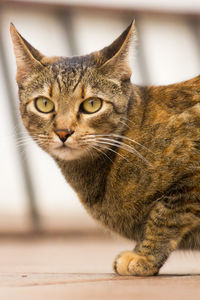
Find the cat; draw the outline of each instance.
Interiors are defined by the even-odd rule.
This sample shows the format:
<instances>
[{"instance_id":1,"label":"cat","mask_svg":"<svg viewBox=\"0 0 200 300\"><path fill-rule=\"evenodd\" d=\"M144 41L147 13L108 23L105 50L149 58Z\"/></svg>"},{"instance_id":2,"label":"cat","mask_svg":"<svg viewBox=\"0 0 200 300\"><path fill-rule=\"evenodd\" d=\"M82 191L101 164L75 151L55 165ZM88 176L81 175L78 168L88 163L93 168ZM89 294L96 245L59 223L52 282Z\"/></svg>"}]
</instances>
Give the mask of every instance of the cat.
<instances>
[{"instance_id":1,"label":"cat","mask_svg":"<svg viewBox=\"0 0 200 300\"><path fill-rule=\"evenodd\" d=\"M33 47L20 35L12 24L10 28L16 58L17 70L16 78L19 90L20 110L24 125L35 142L55 160L66 180L76 192L80 200L90 215L111 230L136 242L134 250L120 253L116 258L113 265L114 271L120 275L148 276L157 274L174 249L193 249L200 250L200 76L187 81L166 86L138 86L130 83L131 71L128 58L131 44L135 37L135 26L133 21L124 32L109 46L88 55L73 57L46 57Z\"/></svg>"}]
</instances>

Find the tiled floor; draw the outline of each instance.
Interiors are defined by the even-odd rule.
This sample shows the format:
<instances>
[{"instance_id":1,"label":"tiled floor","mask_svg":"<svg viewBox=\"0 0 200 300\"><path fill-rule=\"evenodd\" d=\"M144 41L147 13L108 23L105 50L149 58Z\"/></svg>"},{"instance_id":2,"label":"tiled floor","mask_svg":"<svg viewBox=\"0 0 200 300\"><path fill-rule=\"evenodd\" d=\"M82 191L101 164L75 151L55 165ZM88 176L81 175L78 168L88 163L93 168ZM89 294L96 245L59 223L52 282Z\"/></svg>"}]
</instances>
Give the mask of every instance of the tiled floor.
<instances>
[{"instance_id":1,"label":"tiled floor","mask_svg":"<svg viewBox=\"0 0 200 300\"><path fill-rule=\"evenodd\" d=\"M176 253L172 255L165 266L161 271L161 275L147 278L131 277L120 277L112 273L112 262L116 254L123 250L131 249L132 245L130 242L117 238L98 236L100 237L74 236L74 237L43 239L31 238L20 240L0 240L0 300L46 300L72 300L99 299L108 300L116 299L127 300L131 299L140 300L172 300L176 299L185 300L200 300L200 253Z\"/></svg>"}]
</instances>

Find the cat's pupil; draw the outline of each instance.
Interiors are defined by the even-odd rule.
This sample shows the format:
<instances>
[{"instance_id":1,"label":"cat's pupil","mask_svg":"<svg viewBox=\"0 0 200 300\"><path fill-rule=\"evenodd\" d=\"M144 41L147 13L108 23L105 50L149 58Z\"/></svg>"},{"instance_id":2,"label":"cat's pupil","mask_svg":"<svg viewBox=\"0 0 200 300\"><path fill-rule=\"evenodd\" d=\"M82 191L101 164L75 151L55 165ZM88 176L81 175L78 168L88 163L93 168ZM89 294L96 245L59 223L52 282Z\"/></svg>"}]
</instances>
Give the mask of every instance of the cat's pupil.
<instances>
[{"instance_id":1,"label":"cat's pupil","mask_svg":"<svg viewBox=\"0 0 200 300\"><path fill-rule=\"evenodd\" d=\"M92 106L94 106L94 100L90 100L91 107Z\"/></svg>"},{"instance_id":2,"label":"cat's pupil","mask_svg":"<svg viewBox=\"0 0 200 300\"><path fill-rule=\"evenodd\" d=\"M47 104L47 100L45 99L44 98L43 103L45 106L46 108Z\"/></svg>"}]
</instances>

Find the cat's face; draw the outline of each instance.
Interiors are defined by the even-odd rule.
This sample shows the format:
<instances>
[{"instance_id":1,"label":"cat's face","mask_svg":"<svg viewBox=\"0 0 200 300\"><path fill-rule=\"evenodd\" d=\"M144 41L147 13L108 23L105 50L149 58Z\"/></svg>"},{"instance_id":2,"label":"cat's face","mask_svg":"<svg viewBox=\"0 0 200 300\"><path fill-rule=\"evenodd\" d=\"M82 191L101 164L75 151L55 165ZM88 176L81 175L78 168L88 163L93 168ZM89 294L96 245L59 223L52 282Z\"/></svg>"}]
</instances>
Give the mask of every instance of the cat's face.
<instances>
[{"instance_id":1,"label":"cat's face","mask_svg":"<svg viewBox=\"0 0 200 300\"><path fill-rule=\"evenodd\" d=\"M18 67L17 80L19 88L20 104L20 109L23 122L29 133L38 144L42 148L54 157L64 160L71 160L90 155L98 155L110 145L106 139L122 132L124 127L131 90L130 77L131 73L127 63L127 56L131 33L133 27L133 23L112 45L100 51L87 56L68 58L48 58L43 56L22 38L12 25L11 29L11 33L13 40Z\"/></svg>"}]
</instances>

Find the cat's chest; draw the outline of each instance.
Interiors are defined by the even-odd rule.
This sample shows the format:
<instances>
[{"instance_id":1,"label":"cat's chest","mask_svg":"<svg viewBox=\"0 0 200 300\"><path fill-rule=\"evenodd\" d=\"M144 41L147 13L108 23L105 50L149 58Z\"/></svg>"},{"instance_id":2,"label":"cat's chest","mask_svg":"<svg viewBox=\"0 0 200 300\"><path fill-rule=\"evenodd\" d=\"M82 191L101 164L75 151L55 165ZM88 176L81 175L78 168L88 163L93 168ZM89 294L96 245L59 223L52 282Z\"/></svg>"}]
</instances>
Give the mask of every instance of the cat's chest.
<instances>
[{"instance_id":1,"label":"cat's chest","mask_svg":"<svg viewBox=\"0 0 200 300\"><path fill-rule=\"evenodd\" d=\"M101 203L99 202L92 206L87 205L84 201L80 199L86 209L91 216L102 225L111 230L121 235L130 239L136 240L140 240L143 232L143 223L145 222L140 222L139 217L138 219L136 214L134 217L134 209L123 209L120 205L118 201L120 199L116 199L116 203L108 204L105 199Z\"/></svg>"},{"instance_id":2,"label":"cat's chest","mask_svg":"<svg viewBox=\"0 0 200 300\"><path fill-rule=\"evenodd\" d=\"M76 165L65 163L60 164L61 170L67 181L70 184L77 194L82 203L91 216L108 228L121 234L129 238L136 239L137 231L134 229L144 223L145 216L148 211L144 196L141 192L141 186L147 185L150 183L144 181L140 183L139 179L142 175L137 168L127 163L116 161L115 169L112 168L106 169L107 165L101 165L101 162L94 166L89 164L85 165Z\"/></svg>"},{"instance_id":3,"label":"cat's chest","mask_svg":"<svg viewBox=\"0 0 200 300\"><path fill-rule=\"evenodd\" d=\"M86 199L83 195L84 194L78 193L79 198L83 205L90 215L102 225L109 229L118 233L130 239L139 240L142 234L143 230L143 224L145 223L145 219L148 213L149 209L148 205L139 196L137 197L134 196L134 189L132 185L132 188L124 186L120 193L115 186L109 186L107 181L107 191L101 194L101 190L96 200L98 201L93 201L93 196L89 192ZM126 188L126 194L124 191Z\"/></svg>"}]
</instances>

